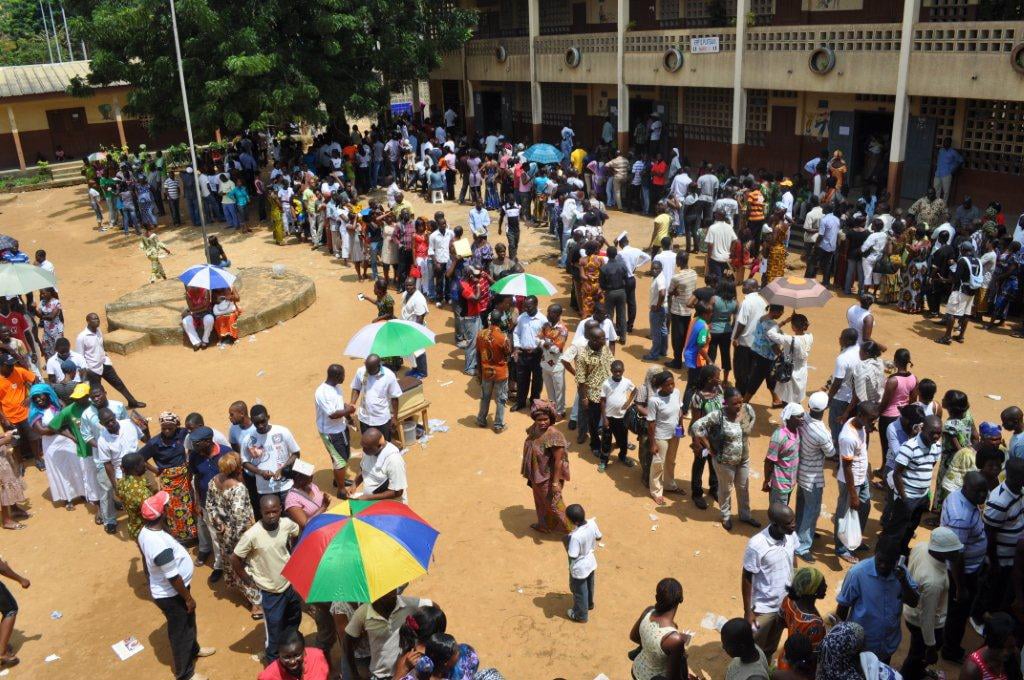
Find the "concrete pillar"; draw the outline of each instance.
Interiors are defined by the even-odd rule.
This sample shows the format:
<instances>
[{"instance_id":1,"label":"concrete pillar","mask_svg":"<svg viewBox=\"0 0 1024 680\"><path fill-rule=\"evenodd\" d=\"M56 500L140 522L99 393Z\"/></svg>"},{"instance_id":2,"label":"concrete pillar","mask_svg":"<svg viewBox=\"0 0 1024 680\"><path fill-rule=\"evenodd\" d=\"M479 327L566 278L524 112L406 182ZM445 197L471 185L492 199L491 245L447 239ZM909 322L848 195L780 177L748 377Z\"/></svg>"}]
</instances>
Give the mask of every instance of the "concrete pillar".
<instances>
[{"instance_id":1,"label":"concrete pillar","mask_svg":"<svg viewBox=\"0 0 1024 680\"><path fill-rule=\"evenodd\" d=\"M465 133L470 139L474 139L476 134L475 121L474 90L472 82L468 79L464 79L466 100L465 105L466 118L465 123Z\"/></svg>"},{"instance_id":2,"label":"concrete pillar","mask_svg":"<svg viewBox=\"0 0 1024 680\"><path fill-rule=\"evenodd\" d=\"M743 87L742 78L746 34L747 30L746 21L746 15L749 9L749 0L736 0L736 48L734 62L734 73L731 142L731 164L734 170L738 172L740 150L745 141L746 92Z\"/></svg>"},{"instance_id":3,"label":"concrete pillar","mask_svg":"<svg viewBox=\"0 0 1024 680\"><path fill-rule=\"evenodd\" d=\"M419 119L420 89L420 82L419 78L415 78L412 82L411 89L412 113L412 120L415 122L419 122L420 118Z\"/></svg>"},{"instance_id":4,"label":"concrete pillar","mask_svg":"<svg viewBox=\"0 0 1024 680\"><path fill-rule=\"evenodd\" d=\"M901 29L901 41L898 66L893 125L890 148L890 166L888 176L887 189L894 200L898 200L902 172L906 150L906 135L908 123L910 103L907 93L908 74L912 48L913 28L919 19L920 3L916 0L904 0L903 18Z\"/></svg>"},{"instance_id":5,"label":"concrete pillar","mask_svg":"<svg viewBox=\"0 0 1024 680\"><path fill-rule=\"evenodd\" d=\"M624 45L626 28L629 22L629 11L630 5L629 0L617 0L617 46L616 75L618 112L617 117L617 142L619 151L623 153L629 148L629 95L628 88L625 82L624 65Z\"/></svg>"},{"instance_id":6,"label":"concrete pillar","mask_svg":"<svg viewBox=\"0 0 1024 680\"><path fill-rule=\"evenodd\" d=\"M123 122L121 109L118 97L113 97L113 106L115 117L116 126L119 134L120 145L123 147L127 146L127 142Z\"/></svg>"},{"instance_id":7,"label":"concrete pillar","mask_svg":"<svg viewBox=\"0 0 1024 680\"><path fill-rule=\"evenodd\" d=\"M25 158L13 109L10 105L7 109L8 120L14 142L19 164L19 168L24 171L26 168Z\"/></svg>"},{"instance_id":8,"label":"concrete pillar","mask_svg":"<svg viewBox=\"0 0 1024 680\"><path fill-rule=\"evenodd\" d=\"M531 112L532 142L537 143L541 141L543 128L541 87L537 77L536 41L539 36L539 0L527 0L528 6L528 42Z\"/></svg>"}]
</instances>

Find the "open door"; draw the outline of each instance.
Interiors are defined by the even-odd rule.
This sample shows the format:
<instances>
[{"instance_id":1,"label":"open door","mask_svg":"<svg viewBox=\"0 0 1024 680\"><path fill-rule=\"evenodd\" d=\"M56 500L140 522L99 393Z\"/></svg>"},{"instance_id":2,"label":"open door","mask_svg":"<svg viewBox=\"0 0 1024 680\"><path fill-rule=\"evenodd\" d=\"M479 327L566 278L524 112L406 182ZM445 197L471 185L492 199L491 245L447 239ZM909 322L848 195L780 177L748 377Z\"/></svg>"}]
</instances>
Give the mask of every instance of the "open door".
<instances>
[{"instance_id":1,"label":"open door","mask_svg":"<svg viewBox=\"0 0 1024 680\"><path fill-rule=\"evenodd\" d=\"M831 156L837 149L841 151L848 166L847 178L851 178L856 174L856 170L853 166L854 158L854 148L856 117L853 111L832 111L829 117L829 152Z\"/></svg>"},{"instance_id":2,"label":"open door","mask_svg":"<svg viewBox=\"0 0 1024 680\"><path fill-rule=\"evenodd\" d=\"M908 122L904 165L902 174L900 196L905 199L916 199L924 195L930 185L932 160L935 147L935 140L937 129L937 122L935 118L919 116L911 116Z\"/></svg>"},{"instance_id":3,"label":"open door","mask_svg":"<svg viewBox=\"0 0 1024 680\"><path fill-rule=\"evenodd\" d=\"M513 136L513 104L515 97L515 83L506 85L502 94L501 109L501 129L506 136Z\"/></svg>"}]
</instances>

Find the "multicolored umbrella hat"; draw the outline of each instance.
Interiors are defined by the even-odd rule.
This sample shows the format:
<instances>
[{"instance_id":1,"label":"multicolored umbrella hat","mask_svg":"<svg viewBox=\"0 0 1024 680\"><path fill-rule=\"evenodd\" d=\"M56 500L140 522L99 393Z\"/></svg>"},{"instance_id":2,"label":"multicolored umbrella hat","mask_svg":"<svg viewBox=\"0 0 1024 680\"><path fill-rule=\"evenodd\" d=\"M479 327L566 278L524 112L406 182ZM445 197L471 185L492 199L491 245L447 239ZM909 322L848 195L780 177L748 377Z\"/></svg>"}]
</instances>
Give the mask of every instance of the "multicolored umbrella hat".
<instances>
[{"instance_id":1,"label":"multicolored umbrella hat","mask_svg":"<svg viewBox=\"0 0 1024 680\"><path fill-rule=\"evenodd\" d=\"M824 306L834 295L816 280L799 277L779 277L763 288L760 292L763 298L769 303L797 309Z\"/></svg>"},{"instance_id":2,"label":"multicolored umbrella hat","mask_svg":"<svg viewBox=\"0 0 1024 680\"><path fill-rule=\"evenodd\" d=\"M307 524L282 573L306 602L328 602L333 601L370 602L426 573L438 532L403 503L391 500L375 501L346 500L335 503L322 514L315 517Z\"/></svg>"},{"instance_id":3,"label":"multicolored umbrella hat","mask_svg":"<svg viewBox=\"0 0 1024 680\"><path fill-rule=\"evenodd\" d=\"M504 277L495 282L490 286L490 290L498 294L520 296L547 296L554 295L556 291L555 287L546 279L532 274L521 273Z\"/></svg>"}]
</instances>

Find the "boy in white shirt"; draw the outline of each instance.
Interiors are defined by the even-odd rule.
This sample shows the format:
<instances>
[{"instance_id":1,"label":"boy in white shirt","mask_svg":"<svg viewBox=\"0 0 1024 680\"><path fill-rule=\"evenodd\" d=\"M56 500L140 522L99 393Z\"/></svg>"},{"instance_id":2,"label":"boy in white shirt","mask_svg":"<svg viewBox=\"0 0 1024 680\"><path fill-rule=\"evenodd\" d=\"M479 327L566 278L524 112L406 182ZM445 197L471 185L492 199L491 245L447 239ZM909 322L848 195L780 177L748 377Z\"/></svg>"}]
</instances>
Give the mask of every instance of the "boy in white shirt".
<instances>
[{"instance_id":1,"label":"boy in white shirt","mask_svg":"<svg viewBox=\"0 0 1024 680\"><path fill-rule=\"evenodd\" d=\"M605 380L601 388L602 437L601 458L598 471L604 472L609 462L613 434L619 453L619 461L627 467L633 467L636 463L627 457L628 443L628 431L626 426L625 415L635 393L635 385L627 378L623 378L624 366L622 360L616 360L611 363L611 377Z\"/></svg>"},{"instance_id":2,"label":"boy in white shirt","mask_svg":"<svg viewBox=\"0 0 1024 680\"><path fill-rule=\"evenodd\" d=\"M594 595L596 564L595 550L597 543L603 537L594 519L586 520L584 508L578 504L572 504L566 510L566 515L575 527L565 540L569 559L570 589L573 596L573 607L566 612L570 620L581 623L587 623L590 610L594 608Z\"/></svg>"}]
</instances>

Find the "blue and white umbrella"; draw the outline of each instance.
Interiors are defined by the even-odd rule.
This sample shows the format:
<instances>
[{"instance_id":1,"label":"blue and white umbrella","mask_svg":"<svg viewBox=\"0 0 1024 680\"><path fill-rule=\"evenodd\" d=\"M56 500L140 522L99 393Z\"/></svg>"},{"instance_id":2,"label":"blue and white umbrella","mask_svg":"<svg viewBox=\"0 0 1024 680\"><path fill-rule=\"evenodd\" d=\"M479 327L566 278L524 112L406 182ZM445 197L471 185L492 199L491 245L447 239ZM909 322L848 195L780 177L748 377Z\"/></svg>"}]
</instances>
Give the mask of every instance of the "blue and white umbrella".
<instances>
[{"instance_id":1,"label":"blue and white umbrella","mask_svg":"<svg viewBox=\"0 0 1024 680\"><path fill-rule=\"evenodd\" d=\"M196 265L188 269L177 278L187 286L210 290L230 288L236 280L236 276L225 269L211 265Z\"/></svg>"},{"instance_id":2,"label":"blue and white umbrella","mask_svg":"<svg viewBox=\"0 0 1024 680\"><path fill-rule=\"evenodd\" d=\"M563 158L563 153L557 148L550 144L544 143L539 143L531 146L524 152L524 156L527 161L534 162L542 165L549 164L558 164Z\"/></svg>"}]
</instances>

